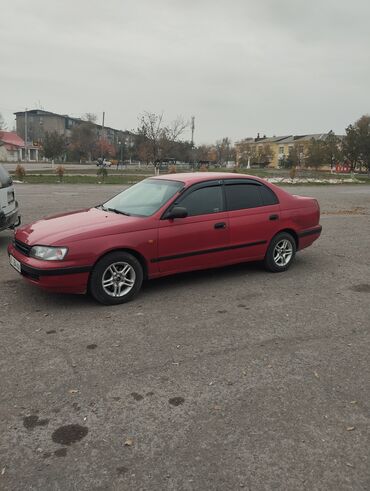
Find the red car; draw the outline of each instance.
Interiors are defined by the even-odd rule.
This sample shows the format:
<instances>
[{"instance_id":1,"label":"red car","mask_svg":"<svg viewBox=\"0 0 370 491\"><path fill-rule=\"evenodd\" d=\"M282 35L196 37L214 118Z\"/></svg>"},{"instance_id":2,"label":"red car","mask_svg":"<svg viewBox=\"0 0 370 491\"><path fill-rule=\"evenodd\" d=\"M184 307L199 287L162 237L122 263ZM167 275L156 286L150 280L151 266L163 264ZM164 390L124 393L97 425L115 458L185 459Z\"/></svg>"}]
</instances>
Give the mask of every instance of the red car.
<instances>
[{"instance_id":1,"label":"red car","mask_svg":"<svg viewBox=\"0 0 370 491\"><path fill-rule=\"evenodd\" d=\"M95 299L104 304L118 304L131 300L139 291L144 280L182 272L217 267L250 261L263 260L267 269L274 272L285 271L291 265L296 252L312 244L320 235L322 228L319 224L320 210L318 202L312 198L291 195L282 189L256 177L236 174L203 172L199 173L173 174L149 178L125 190L105 203L95 207L42 219L18 229L8 251L11 265L29 282L50 291L76 293L90 292Z\"/></svg>"}]
</instances>

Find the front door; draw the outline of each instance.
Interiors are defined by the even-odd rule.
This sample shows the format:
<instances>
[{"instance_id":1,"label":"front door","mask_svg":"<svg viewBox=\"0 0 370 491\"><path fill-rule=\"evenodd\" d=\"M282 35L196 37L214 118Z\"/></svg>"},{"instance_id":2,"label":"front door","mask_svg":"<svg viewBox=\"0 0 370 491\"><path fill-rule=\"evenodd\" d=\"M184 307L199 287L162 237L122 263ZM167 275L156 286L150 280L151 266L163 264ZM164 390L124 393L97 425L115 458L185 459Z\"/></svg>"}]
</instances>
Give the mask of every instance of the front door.
<instances>
[{"instance_id":1,"label":"front door","mask_svg":"<svg viewBox=\"0 0 370 491\"><path fill-rule=\"evenodd\" d=\"M186 208L188 212L187 218L171 219L164 219L160 220L158 243L158 255L159 271L164 272L176 272L213 267L227 262L227 249L229 245L229 221L225 208L223 188L219 180L195 185L187 191L174 204Z\"/></svg>"}]
</instances>

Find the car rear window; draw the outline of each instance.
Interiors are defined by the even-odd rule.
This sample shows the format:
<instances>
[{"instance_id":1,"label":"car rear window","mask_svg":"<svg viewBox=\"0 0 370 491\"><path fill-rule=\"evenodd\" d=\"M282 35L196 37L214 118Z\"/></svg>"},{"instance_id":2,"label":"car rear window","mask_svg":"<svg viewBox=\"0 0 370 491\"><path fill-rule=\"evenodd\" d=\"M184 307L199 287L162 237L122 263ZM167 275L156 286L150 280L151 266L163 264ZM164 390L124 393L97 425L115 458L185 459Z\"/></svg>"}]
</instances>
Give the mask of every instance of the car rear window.
<instances>
[{"instance_id":1,"label":"car rear window","mask_svg":"<svg viewBox=\"0 0 370 491\"><path fill-rule=\"evenodd\" d=\"M274 192L262 184L245 183L227 183L225 188L226 190L226 196L228 208L229 211L233 211L243 209L255 208L257 207L278 204L278 200Z\"/></svg>"},{"instance_id":2,"label":"car rear window","mask_svg":"<svg viewBox=\"0 0 370 491\"><path fill-rule=\"evenodd\" d=\"M12 180L9 174L5 168L0 164L0 188L3 188L8 187L12 184Z\"/></svg>"},{"instance_id":3,"label":"car rear window","mask_svg":"<svg viewBox=\"0 0 370 491\"><path fill-rule=\"evenodd\" d=\"M263 205L271 205L278 204L279 202L277 197L273 191L265 185L260 185L259 188L262 197L263 203Z\"/></svg>"},{"instance_id":4,"label":"car rear window","mask_svg":"<svg viewBox=\"0 0 370 491\"><path fill-rule=\"evenodd\" d=\"M259 207L263 204L261 195L259 191L259 186L252 184L227 184L225 190L226 188L226 195L228 210L231 211Z\"/></svg>"}]
</instances>

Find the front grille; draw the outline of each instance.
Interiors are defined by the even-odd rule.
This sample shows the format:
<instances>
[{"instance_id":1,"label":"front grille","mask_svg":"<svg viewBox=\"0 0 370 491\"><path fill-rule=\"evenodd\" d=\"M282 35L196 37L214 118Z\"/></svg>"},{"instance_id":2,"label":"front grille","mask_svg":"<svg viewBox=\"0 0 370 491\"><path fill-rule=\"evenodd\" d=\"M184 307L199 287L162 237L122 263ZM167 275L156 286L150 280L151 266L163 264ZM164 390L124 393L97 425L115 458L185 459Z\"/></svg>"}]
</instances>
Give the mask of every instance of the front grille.
<instances>
[{"instance_id":1,"label":"front grille","mask_svg":"<svg viewBox=\"0 0 370 491\"><path fill-rule=\"evenodd\" d=\"M25 276L25 277L35 281L39 281L40 278L39 275L32 273L29 272L22 269L22 275Z\"/></svg>"},{"instance_id":2,"label":"front grille","mask_svg":"<svg viewBox=\"0 0 370 491\"><path fill-rule=\"evenodd\" d=\"M15 249L25 256L29 256L32 248L32 246L30 246L16 239L15 239L13 244L14 244Z\"/></svg>"}]
</instances>

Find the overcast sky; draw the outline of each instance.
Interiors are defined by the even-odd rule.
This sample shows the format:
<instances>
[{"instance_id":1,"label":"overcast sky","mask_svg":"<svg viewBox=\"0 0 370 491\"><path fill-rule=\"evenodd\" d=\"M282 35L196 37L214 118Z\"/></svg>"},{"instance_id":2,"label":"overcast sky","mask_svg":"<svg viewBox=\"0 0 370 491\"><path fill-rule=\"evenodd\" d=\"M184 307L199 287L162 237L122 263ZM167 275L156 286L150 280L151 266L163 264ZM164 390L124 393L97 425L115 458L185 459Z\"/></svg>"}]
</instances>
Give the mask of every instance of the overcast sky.
<instances>
[{"instance_id":1,"label":"overcast sky","mask_svg":"<svg viewBox=\"0 0 370 491\"><path fill-rule=\"evenodd\" d=\"M194 114L196 124L195 143L210 143L226 135L235 140L261 132L270 135L315 133L331 130L342 133L345 127L363 114L370 112L370 66L369 59L370 37L370 0L98 0L10 0L0 14L0 111L11 129L14 121L13 111L42 107L46 110L79 116L87 112L106 113L106 125L122 129L137 128L137 115L144 111L163 112L169 121L181 115L188 120Z\"/></svg>"}]
</instances>

